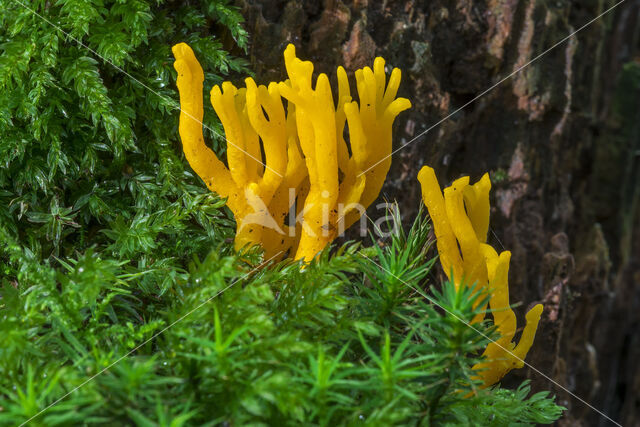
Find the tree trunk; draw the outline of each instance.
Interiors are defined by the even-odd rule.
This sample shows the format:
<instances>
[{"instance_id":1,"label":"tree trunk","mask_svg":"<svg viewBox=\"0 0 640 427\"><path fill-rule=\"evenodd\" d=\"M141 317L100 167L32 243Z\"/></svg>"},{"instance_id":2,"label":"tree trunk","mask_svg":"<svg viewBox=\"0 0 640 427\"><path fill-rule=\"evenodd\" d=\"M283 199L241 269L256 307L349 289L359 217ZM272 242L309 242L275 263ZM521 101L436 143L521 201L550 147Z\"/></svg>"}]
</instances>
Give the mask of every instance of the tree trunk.
<instances>
[{"instance_id":1,"label":"tree trunk","mask_svg":"<svg viewBox=\"0 0 640 427\"><path fill-rule=\"evenodd\" d=\"M250 61L260 83L284 78L282 52L289 41L297 45L299 57L314 61L317 72L327 72L335 82L335 67L344 64L348 72L373 63L374 56L383 56L389 65L403 69L400 95L411 99L414 108L400 116L394 131L394 149L411 142L396 154L381 197L398 200L404 220L412 221L420 204L420 189L416 176L422 164L434 167L443 185L464 174L476 179L488 170L492 177L491 242L496 249L512 251L510 278L511 302L523 302L517 311L522 326L526 307L541 301L546 305L543 318L527 362L554 381L528 368L511 372L503 382L510 386L530 377L535 390L551 390L568 409L561 425L611 425L604 417L552 383L558 383L623 425L640 425L640 332L640 162L640 61L638 54L640 0L628 0L569 39L561 41L616 3L610 0L489 0L417 1L333 0L301 2L297 0L240 0L251 36Z\"/></svg>"}]
</instances>

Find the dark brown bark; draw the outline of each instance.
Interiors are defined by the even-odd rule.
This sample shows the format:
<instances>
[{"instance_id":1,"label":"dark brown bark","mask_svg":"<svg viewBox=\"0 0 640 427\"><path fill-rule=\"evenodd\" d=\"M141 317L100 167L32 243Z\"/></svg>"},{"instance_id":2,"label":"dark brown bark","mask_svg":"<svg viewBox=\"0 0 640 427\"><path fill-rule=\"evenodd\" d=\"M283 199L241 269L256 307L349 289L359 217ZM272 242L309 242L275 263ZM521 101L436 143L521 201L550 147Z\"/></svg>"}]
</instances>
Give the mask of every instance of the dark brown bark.
<instances>
[{"instance_id":1,"label":"dark brown bark","mask_svg":"<svg viewBox=\"0 0 640 427\"><path fill-rule=\"evenodd\" d=\"M497 248L512 250L510 280L511 300L525 302L518 310L521 323L526 306L543 301L546 310L534 346L526 360L533 366L624 425L640 425L640 260L640 95L637 85L625 81L623 66L638 59L640 0L626 0L623 4L430 131L396 154L382 196L399 202L404 219L412 220L420 203L420 188L415 176L423 164L434 166L442 184L464 174L477 178L487 170L492 173L492 242ZM300 57L314 61L317 71L334 75L336 66L344 64L349 71L370 64L378 54L404 72L400 95L410 99L414 107L397 121L394 136L397 149L613 5L613 0L556 1L534 0L450 0L416 1L332 0L303 2L295 0L240 0L252 39L249 58L260 82L284 78L282 52L287 43L294 42ZM606 419L527 367L509 374L505 381L510 386L530 377L536 390L552 390L569 410L561 425L609 425Z\"/></svg>"}]
</instances>

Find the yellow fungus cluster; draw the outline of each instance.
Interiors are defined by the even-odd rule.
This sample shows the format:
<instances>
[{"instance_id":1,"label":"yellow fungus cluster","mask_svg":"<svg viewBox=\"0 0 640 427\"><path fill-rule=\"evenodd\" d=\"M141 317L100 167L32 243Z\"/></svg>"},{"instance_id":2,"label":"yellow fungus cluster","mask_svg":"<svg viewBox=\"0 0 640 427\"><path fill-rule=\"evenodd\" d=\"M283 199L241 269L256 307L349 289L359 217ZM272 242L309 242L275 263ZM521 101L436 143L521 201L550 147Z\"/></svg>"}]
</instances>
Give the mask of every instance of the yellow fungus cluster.
<instances>
[{"instance_id":1,"label":"yellow fungus cluster","mask_svg":"<svg viewBox=\"0 0 640 427\"><path fill-rule=\"evenodd\" d=\"M378 195L390 166L392 124L396 116L411 105L407 99L396 97L401 75L400 70L394 69L387 83L383 58L375 58L373 70L368 67L355 72L359 102L352 101L347 74L341 66L337 69L338 101L334 102L327 74L320 74L313 86L313 63L296 58L294 45L289 45L284 52L285 64L289 80L258 87L252 78L245 79L245 88L237 88L228 81L211 89L211 102L224 128L227 141L227 168L205 144L202 131L203 109L203 71L192 50L187 44L181 43L173 47L181 109L179 131L187 161L211 190L225 198L237 221L235 248L258 244L264 248L266 258L288 252L297 259L310 260L342 231L356 222ZM349 145L344 138L345 121L348 125ZM288 215L295 216L294 221L285 224ZM295 201L296 211L290 211Z\"/></svg>"},{"instance_id":2,"label":"yellow fungus cluster","mask_svg":"<svg viewBox=\"0 0 640 427\"><path fill-rule=\"evenodd\" d=\"M517 327L515 314L509 305L508 272L511 253L507 250L499 254L486 242L490 215L489 192L492 187L487 173L476 183L470 186L468 177L460 178L442 192L433 169L425 166L417 176L422 188L423 199L432 220L441 264L449 279L458 287L463 281L490 292L489 306L500 337L497 341L489 344L483 354L486 360L473 367L486 387L496 383L512 369L524 367L523 361L533 342L543 308L541 304L535 306L526 314L526 325L517 345L512 341ZM484 313L473 319L472 323L484 320Z\"/></svg>"}]
</instances>

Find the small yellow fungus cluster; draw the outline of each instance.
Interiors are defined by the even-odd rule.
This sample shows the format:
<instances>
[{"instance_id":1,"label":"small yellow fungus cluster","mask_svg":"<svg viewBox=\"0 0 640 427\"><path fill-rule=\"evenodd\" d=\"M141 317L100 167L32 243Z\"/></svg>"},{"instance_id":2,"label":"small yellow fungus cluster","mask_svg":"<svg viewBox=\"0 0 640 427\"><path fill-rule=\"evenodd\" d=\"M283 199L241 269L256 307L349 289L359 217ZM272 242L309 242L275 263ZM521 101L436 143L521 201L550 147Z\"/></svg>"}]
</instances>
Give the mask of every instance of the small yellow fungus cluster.
<instances>
[{"instance_id":1,"label":"small yellow fungus cluster","mask_svg":"<svg viewBox=\"0 0 640 427\"><path fill-rule=\"evenodd\" d=\"M417 176L422 188L423 199L432 220L441 264L448 277L458 287L463 281L491 292L489 304L495 324L501 336L498 340L489 344L482 355L487 359L473 367L486 387L496 383L512 369L524 367L523 361L533 342L543 308L541 304L535 306L526 314L526 325L517 346L512 340L516 332L516 317L509 305L508 274L510 255L509 250L499 254L486 242L490 215L489 192L492 187L487 173L476 183L470 186L468 177L460 178L442 192L433 169L425 165ZM484 320L484 314L473 319L472 323Z\"/></svg>"},{"instance_id":2,"label":"small yellow fungus cluster","mask_svg":"<svg viewBox=\"0 0 640 427\"><path fill-rule=\"evenodd\" d=\"M181 107L179 131L187 161L211 190L226 198L237 222L236 249L257 244L263 246L266 257L288 252L297 259L310 260L337 236L339 230L344 230L358 220L365 210L377 197L390 166L392 124L396 116L411 105L407 99L396 97L401 75L400 70L394 69L387 83L383 58L375 58L373 70L368 67L355 72L359 102L352 101L347 74L341 66L337 69L338 99L335 104L327 75L321 73L312 86L313 63L296 58L294 45L287 46L284 55L289 80L258 87L252 78L245 79L245 88L237 88L228 81L211 89L211 102L224 128L227 141L227 168L205 144L202 131L203 109L203 71L192 50L187 44L181 43L173 47ZM349 124L349 146L344 138L345 122ZM289 227L285 223L288 215L296 218L289 218ZM295 212L290 212L295 202Z\"/></svg>"}]
</instances>

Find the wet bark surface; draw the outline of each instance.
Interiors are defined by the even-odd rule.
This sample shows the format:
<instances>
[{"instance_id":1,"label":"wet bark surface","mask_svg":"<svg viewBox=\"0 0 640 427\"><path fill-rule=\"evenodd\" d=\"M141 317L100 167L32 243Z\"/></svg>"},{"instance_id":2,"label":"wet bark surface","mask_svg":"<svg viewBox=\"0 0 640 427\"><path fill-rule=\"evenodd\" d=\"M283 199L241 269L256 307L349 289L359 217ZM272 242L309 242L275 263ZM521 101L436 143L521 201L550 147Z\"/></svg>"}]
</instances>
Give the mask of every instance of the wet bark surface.
<instances>
[{"instance_id":1,"label":"wet bark surface","mask_svg":"<svg viewBox=\"0 0 640 427\"><path fill-rule=\"evenodd\" d=\"M546 307L528 363L623 425L640 425L640 214L640 80L637 75L640 26L640 0L629 0L537 59L542 53L616 3L608 0L565 1L525 0L450 0L419 1L329 0L321 1L239 0L252 40L248 58L259 82L284 79L282 53L289 41L296 45L299 57L313 61L317 72L327 72L335 82L335 67L343 64L348 72L373 63L374 56L384 56L389 66L402 68L403 78L399 95L409 98L414 106L395 122L394 149L407 145L396 154L380 199L396 200L407 223L415 217L421 198L416 176L423 164L433 166L443 186L463 174L476 179L488 170L493 182L490 242L497 250L511 250L510 287L512 303L522 302L517 312L522 326L526 309L539 301ZM514 385L530 377L535 390L552 390L569 410L560 425L611 425L606 419L533 370L527 367L510 373L502 383ZM483 92L521 68L525 67L487 93Z\"/></svg>"}]
</instances>

